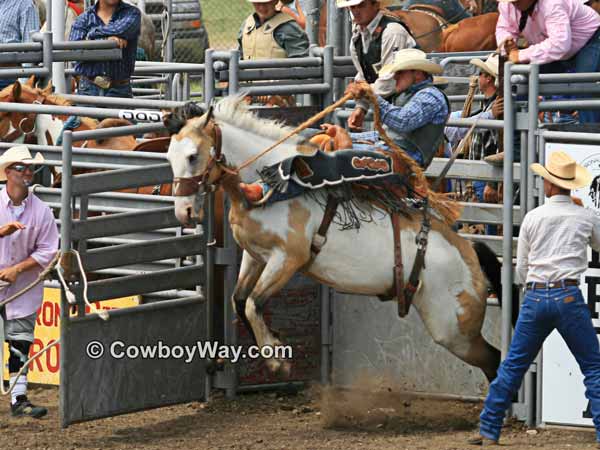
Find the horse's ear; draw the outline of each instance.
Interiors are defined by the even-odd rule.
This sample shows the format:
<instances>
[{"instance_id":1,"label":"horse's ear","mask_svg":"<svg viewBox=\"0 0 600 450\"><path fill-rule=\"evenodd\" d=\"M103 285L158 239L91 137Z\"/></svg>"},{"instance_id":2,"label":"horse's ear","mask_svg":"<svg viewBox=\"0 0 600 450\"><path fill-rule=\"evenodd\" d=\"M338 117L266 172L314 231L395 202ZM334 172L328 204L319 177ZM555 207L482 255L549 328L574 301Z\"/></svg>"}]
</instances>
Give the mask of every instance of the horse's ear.
<instances>
[{"instance_id":1,"label":"horse's ear","mask_svg":"<svg viewBox=\"0 0 600 450\"><path fill-rule=\"evenodd\" d=\"M35 89L36 79L35 75L30 76L25 84L27 86Z\"/></svg>"},{"instance_id":2,"label":"horse's ear","mask_svg":"<svg viewBox=\"0 0 600 450\"><path fill-rule=\"evenodd\" d=\"M42 94L46 96L52 94L53 90L53 88L52 81L49 81L46 87L42 89Z\"/></svg>"},{"instance_id":3,"label":"horse's ear","mask_svg":"<svg viewBox=\"0 0 600 450\"><path fill-rule=\"evenodd\" d=\"M193 102L189 102L184 105L182 112L183 118L186 120L188 120L195 117L199 117L205 114L204 109L198 104Z\"/></svg>"},{"instance_id":4,"label":"horse's ear","mask_svg":"<svg viewBox=\"0 0 600 450\"><path fill-rule=\"evenodd\" d=\"M211 104L206 114L206 118L205 125L209 123L210 121L214 116L214 108L212 104Z\"/></svg>"},{"instance_id":5,"label":"horse's ear","mask_svg":"<svg viewBox=\"0 0 600 450\"><path fill-rule=\"evenodd\" d=\"M185 120L181 119L180 115L173 113L168 113L163 116L163 123L167 129L170 135L178 134L185 124Z\"/></svg>"},{"instance_id":6,"label":"horse's ear","mask_svg":"<svg viewBox=\"0 0 600 450\"><path fill-rule=\"evenodd\" d=\"M13 85L12 93L14 101L18 101L20 99L21 95L22 89L21 85L19 81L15 81L15 82Z\"/></svg>"}]
</instances>

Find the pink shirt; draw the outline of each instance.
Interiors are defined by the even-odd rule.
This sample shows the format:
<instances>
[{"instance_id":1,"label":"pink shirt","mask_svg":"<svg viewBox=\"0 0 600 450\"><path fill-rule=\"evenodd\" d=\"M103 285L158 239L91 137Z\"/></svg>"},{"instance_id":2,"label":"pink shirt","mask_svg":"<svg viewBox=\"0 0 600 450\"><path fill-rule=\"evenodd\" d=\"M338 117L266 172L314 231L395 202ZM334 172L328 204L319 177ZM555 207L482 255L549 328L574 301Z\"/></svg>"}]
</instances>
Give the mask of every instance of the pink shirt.
<instances>
[{"instance_id":1,"label":"pink shirt","mask_svg":"<svg viewBox=\"0 0 600 450\"><path fill-rule=\"evenodd\" d=\"M51 209L32 193L24 200L25 208L18 220L27 227L23 230L19 230L9 236L0 237L0 268L10 267L30 257L36 260L39 265L18 275L16 282L0 291L0 301L12 295L28 285L36 279L41 271L49 264L57 252L59 235ZM43 293L43 281L17 299L6 305L6 319L12 319L25 317L32 314L41 306ZM10 207L12 203L5 188L0 193L0 226L17 219Z\"/></svg>"},{"instance_id":2,"label":"pink shirt","mask_svg":"<svg viewBox=\"0 0 600 450\"><path fill-rule=\"evenodd\" d=\"M591 8L584 5L583 0L539 0L536 5L523 31L523 35L530 45L527 49L519 50L520 61L542 64L571 58L584 46L600 26L600 15ZM499 44L509 38L518 39L519 21L522 13L511 3L500 2L498 5L499 17L496 30L496 39Z\"/></svg>"}]
</instances>

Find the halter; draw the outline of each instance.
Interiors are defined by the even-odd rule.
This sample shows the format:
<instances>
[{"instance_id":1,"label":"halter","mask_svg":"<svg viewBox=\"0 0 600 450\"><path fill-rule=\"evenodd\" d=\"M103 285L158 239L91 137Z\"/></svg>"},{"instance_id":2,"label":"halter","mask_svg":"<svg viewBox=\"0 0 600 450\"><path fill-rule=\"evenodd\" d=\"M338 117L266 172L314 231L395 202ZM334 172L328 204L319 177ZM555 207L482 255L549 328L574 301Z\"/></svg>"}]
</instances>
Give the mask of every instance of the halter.
<instances>
[{"instance_id":1,"label":"halter","mask_svg":"<svg viewBox=\"0 0 600 450\"><path fill-rule=\"evenodd\" d=\"M19 121L14 130L6 135L1 137L0 141L5 142L13 142L24 135L28 136L34 133L36 129L36 125L35 121L37 113L25 113L23 118ZM37 93L36 99L31 103L40 105L45 103L46 97ZM1 120L9 120L13 124L9 114Z\"/></svg>"},{"instance_id":2,"label":"halter","mask_svg":"<svg viewBox=\"0 0 600 450\"><path fill-rule=\"evenodd\" d=\"M198 175L190 177L178 177L173 179L174 187L173 195L177 197L193 195L199 192L205 193L207 185L211 188L207 191L212 192L218 183L220 178L220 173L212 184L208 184L212 170L218 168L224 171L234 173L233 171L227 169L224 164L225 159L222 153L222 135L221 130L217 123L213 121L213 133L212 138L213 142L208 163L203 172Z\"/></svg>"}]
</instances>

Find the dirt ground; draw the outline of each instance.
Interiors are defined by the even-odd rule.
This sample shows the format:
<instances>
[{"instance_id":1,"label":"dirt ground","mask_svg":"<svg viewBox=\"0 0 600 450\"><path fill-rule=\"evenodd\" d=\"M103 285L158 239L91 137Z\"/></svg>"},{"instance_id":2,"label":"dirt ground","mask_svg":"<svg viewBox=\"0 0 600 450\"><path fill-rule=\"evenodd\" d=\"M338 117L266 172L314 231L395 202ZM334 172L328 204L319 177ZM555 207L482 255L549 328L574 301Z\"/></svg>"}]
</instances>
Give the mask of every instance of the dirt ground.
<instances>
[{"instance_id":1,"label":"dirt ground","mask_svg":"<svg viewBox=\"0 0 600 450\"><path fill-rule=\"evenodd\" d=\"M237 449L241 450L286 449L321 449L354 450L358 449L401 450L407 449L460 450L470 448L464 442L475 433L481 404L415 398L402 393L388 392L367 395L355 392L324 390L312 388L297 392L278 392L243 394L231 402L216 394L209 403L193 403L74 425L65 430L58 428L58 390L54 388L30 389L30 397L35 403L49 406L49 415L41 420L11 418L7 404L0 408L0 449L158 449L163 450L186 449ZM593 432L555 429L528 430L514 422L504 429L501 446L511 450L570 449L595 448Z\"/></svg>"}]
</instances>

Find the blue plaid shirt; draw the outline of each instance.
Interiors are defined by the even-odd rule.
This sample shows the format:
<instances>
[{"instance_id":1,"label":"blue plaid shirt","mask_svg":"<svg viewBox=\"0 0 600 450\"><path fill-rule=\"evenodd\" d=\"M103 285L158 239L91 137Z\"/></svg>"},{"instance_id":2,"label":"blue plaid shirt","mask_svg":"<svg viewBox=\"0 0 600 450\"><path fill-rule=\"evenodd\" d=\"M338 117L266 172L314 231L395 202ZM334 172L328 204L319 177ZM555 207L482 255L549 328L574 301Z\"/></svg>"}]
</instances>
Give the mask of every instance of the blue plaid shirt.
<instances>
[{"instance_id":1,"label":"blue plaid shirt","mask_svg":"<svg viewBox=\"0 0 600 450\"><path fill-rule=\"evenodd\" d=\"M438 89L434 87L430 87L421 90L414 95L403 107L395 106L379 96L377 98L381 113L381 117L382 123L399 133L409 132L422 127L430 123L437 124L441 124L446 122L450 112L443 93ZM351 133L353 139L377 142L379 139L379 135L377 131L372 131L361 133ZM419 89L425 84L431 83L431 80L426 80L410 87L407 91L409 93Z\"/></svg>"},{"instance_id":2,"label":"blue plaid shirt","mask_svg":"<svg viewBox=\"0 0 600 450\"><path fill-rule=\"evenodd\" d=\"M122 59L117 61L91 62L77 62L74 67L77 74L92 78L99 75L109 76L113 80L122 80L129 79L133 73L135 66L137 47L141 23L141 14L138 8L121 1L107 25L97 14L98 4L90 7L75 20L70 33L69 40L74 41L104 39L113 36L119 37L126 40L128 44L123 50Z\"/></svg>"},{"instance_id":3,"label":"blue plaid shirt","mask_svg":"<svg viewBox=\"0 0 600 450\"><path fill-rule=\"evenodd\" d=\"M39 31L41 27L38 11L32 0L0 0L0 43L21 43L31 41L31 33Z\"/></svg>"}]
</instances>

